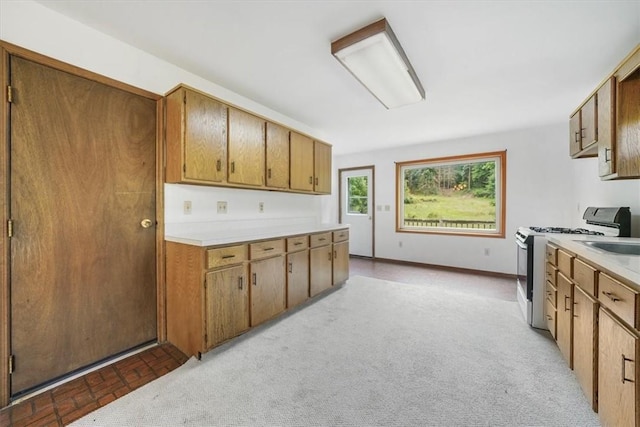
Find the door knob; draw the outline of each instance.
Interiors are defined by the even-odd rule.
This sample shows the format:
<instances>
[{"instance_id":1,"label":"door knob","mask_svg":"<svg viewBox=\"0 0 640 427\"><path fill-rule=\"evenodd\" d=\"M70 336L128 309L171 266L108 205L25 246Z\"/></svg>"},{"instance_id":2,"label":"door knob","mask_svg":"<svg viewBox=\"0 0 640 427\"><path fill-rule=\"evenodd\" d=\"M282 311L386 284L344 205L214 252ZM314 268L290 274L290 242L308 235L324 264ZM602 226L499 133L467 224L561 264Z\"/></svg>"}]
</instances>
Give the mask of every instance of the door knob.
<instances>
[{"instance_id":1,"label":"door knob","mask_svg":"<svg viewBox=\"0 0 640 427\"><path fill-rule=\"evenodd\" d=\"M153 224L152 220L148 219L143 219L140 223L141 226L146 229L146 228L150 228Z\"/></svg>"}]
</instances>

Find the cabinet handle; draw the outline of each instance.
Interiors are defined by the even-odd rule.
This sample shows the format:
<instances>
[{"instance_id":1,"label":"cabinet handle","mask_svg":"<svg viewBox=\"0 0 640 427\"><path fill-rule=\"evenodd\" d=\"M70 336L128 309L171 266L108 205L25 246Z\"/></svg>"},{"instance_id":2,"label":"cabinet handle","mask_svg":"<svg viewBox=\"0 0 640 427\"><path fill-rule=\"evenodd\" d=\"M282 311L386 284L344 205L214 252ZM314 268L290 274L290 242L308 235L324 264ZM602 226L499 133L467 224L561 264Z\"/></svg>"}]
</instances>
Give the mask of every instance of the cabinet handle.
<instances>
[{"instance_id":1,"label":"cabinet handle","mask_svg":"<svg viewBox=\"0 0 640 427\"><path fill-rule=\"evenodd\" d=\"M604 154L605 159L604 159L606 164L607 163L611 161L611 157L610 159L609 154L612 150L609 148L605 148L605 156Z\"/></svg>"},{"instance_id":2,"label":"cabinet handle","mask_svg":"<svg viewBox=\"0 0 640 427\"><path fill-rule=\"evenodd\" d=\"M226 255L222 256L222 259L226 259L235 258L235 255Z\"/></svg>"},{"instance_id":3,"label":"cabinet handle","mask_svg":"<svg viewBox=\"0 0 640 427\"><path fill-rule=\"evenodd\" d=\"M547 314L546 316L547 320L552 320L553 318L549 315Z\"/></svg>"},{"instance_id":4,"label":"cabinet handle","mask_svg":"<svg viewBox=\"0 0 640 427\"><path fill-rule=\"evenodd\" d=\"M219 158L216 162L216 169L217 171L221 171L221 161Z\"/></svg>"},{"instance_id":5,"label":"cabinet handle","mask_svg":"<svg viewBox=\"0 0 640 427\"><path fill-rule=\"evenodd\" d=\"M256 286L257 286L257 274L255 273L252 274L253 281L253 285Z\"/></svg>"},{"instance_id":6,"label":"cabinet handle","mask_svg":"<svg viewBox=\"0 0 640 427\"><path fill-rule=\"evenodd\" d=\"M326 238L320 238L317 240L322 241L326 240Z\"/></svg>"},{"instance_id":7,"label":"cabinet handle","mask_svg":"<svg viewBox=\"0 0 640 427\"><path fill-rule=\"evenodd\" d=\"M289 268L288 269L289 273L292 273L292 263L291 261L288 265Z\"/></svg>"},{"instance_id":8,"label":"cabinet handle","mask_svg":"<svg viewBox=\"0 0 640 427\"><path fill-rule=\"evenodd\" d=\"M611 292L607 292L603 290L602 293L606 296L613 302L621 301L621 299L616 297L616 295Z\"/></svg>"},{"instance_id":9,"label":"cabinet handle","mask_svg":"<svg viewBox=\"0 0 640 427\"><path fill-rule=\"evenodd\" d=\"M243 288L243 278L244 277L240 276L238 282L238 287L241 291Z\"/></svg>"},{"instance_id":10,"label":"cabinet handle","mask_svg":"<svg viewBox=\"0 0 640 427\"><path fill-rule=\"evenodd\" d=\"M235 161L232 161L230 167L231 165L231 173L235 173Z\"/></svg>"},{"instance_id":11,"label":"cabinet handle","mask_svg":"<svg viewBox=\"0 0 640 427\"><path fill-rule=\"evenodd\" d=\"M579 140L579 132L576 131L575 134L575 142L577 143L581 142Z\"/></svg>"},{"instance_id":12,"label":"cabinet handle","mask_svg":"<svg viewBox=\"0 0 640 427\"><path fill-rule=\"evenodd\" d=\"M302 242L296 242L295 241L294 246L297 246L302 245Z\"/></svg>"},{"instance_id":13,"label":"cabinet handle","mask_svg":"<svg viewBox=\"0 0 640 427\"><path fill-rule=\"evenodd\" d=\"M270 180L272 176L271 171L273 169L269 168L268 167L267 174L267 175Z\"/></svg>"},{"instance_id":14,"label":"cabinet handle","mask_svg":"<svg viewBox=\"0 0 640 427\"><path fill-rule=\"evenodd\" d=\"M622 363L621 372L621 381L624 385L625 382L629 382L633 383L635 381L626 377L626 361L633 362L633 360L628 358L626 358L624 354L622 354L621 363Z\"/></svg>"},{"instance_id":15,"label":"cabinet handle","mask_svg":"<svg viewBox=\"0 0 640 427\"><path fill-rule=\"evenodd\" d=\"M332 259L332 253L330 252L328 252L328 260L331 261Z\"/></svg>"},{"instance_id":16,"label":"cabinet handle","mask_svg":"<svg viewBox=\"0 0 640 427\"><path fill-rule=\"evenodd\" d=\"M564 311L568 311L572 308L571 307L567 308L567 300L570 300L570 297L566 295L564 295Z\"/></svg>"},{"instance_id":17,"label":"cabinet handle","mask_svg":"<svg viewBox=\"0 0 640 427\"><path fill-rule=\"evenodd\" d=\"M319 180L317 176L315 179L315 185L317 186L319 184Z\"/></svg>"},{"instance_id":18,"label":"cabinet handle","mask_svg":"<svg viewBox=\"0 0 640 427\"><path fill-rule=\"evenodd\" d=\"M263 251L270 251L276 249L273 247L267 247L269 248L264 248Z\"/></svg>"},{"instance_id":19,"label":"cabinet handle","mask_svg":"<svg viewBox=\"0 0 640 427\"><path fill-rule=\"evenodd\" d=\"M311 175L309 178L309 184L313 184L313 178Z\"/></svg>"},{"instance_id":20,"label":"cabinet handle","mask_svg":"<svg viewBox=\"0 0 640 427\"><path fill-rule=\"evenodd\" d=\"M584 138L584 131L587 129L585 128L581 128L580 135L581 139Z\"/></svg>"},{"instance_id":21,"label":"cabinet handle","mask_svg":"<svg viewBox=\"0 0 640 427\"><path fill-rule=\"evenodd\" d=\"M334 259L337 259L337 252L338 251L334 250Z\"/></svg>"}]
</instances>

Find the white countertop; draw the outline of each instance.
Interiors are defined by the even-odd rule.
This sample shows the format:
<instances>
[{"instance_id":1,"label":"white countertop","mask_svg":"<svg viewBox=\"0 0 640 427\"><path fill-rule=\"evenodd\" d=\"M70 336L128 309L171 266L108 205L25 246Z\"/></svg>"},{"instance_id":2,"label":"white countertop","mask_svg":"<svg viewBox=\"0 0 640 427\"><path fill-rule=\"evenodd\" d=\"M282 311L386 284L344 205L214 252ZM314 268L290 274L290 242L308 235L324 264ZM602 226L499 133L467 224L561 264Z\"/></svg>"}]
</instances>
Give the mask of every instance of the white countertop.
<instances>
[{"instance_id":1,"label":"white countertop","mask_svg":"<svg viewBox=\"0 0 640 427\"><path fill-rule=\"evenodd\" d=\"M548 241L556 244L579 256L632 282L636 285L636 289L640 291L640 256L636 255L622 255L604 251L581 243L581 241L627 242L631 242L640 244L640 238L628 238L601 236L559 234L557 235L546 235Z\"/></svg>"},{"instance_id":2,"label":"white countertop","mask_svg":"<svg viewBox=\"0 0 640 427\"><path fill-rule=\"evenodd\" d=\"M165 224L165 240L173 242L205 247L254 241L291 236L331 231L348 228L349 224L338 224L318 223L293 219L283 220L266 219L261 221L245 221L209 222L173 224Z\"/></svg>"}]
</instances>

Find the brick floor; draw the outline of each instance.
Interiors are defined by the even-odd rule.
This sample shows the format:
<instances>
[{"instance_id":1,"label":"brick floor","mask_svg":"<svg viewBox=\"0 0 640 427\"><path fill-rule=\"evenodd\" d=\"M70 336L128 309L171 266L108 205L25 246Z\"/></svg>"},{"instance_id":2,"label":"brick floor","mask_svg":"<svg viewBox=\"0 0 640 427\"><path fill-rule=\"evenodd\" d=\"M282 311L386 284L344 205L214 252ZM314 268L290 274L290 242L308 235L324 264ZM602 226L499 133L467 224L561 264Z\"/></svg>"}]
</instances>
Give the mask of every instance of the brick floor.
<instances>
[{"instance_id":1,"label":"brick floor","mask_svg":"<svg viewBox=\"0 0 640 427\"><path fill-rule=\"evenodd\" d=\"M22 427L64 426L144 385L182 365L188 358L171 344L162 344L104 367L6 408L0 411L0 426Z\"/></svg>"}]
</instances>

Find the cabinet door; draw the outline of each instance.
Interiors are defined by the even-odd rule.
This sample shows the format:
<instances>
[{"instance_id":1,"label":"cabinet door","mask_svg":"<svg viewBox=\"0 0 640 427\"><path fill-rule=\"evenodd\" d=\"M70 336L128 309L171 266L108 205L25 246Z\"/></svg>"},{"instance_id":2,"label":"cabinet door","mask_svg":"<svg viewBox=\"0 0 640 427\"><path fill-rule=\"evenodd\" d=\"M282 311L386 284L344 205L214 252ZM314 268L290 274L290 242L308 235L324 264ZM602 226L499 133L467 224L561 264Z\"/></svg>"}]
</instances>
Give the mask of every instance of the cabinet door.
<instances>
[{"instance_id":1,"label":"cabinet door","mask_svg":"<svg viewBox=\"0 0 640 427\"><path fill-rule=\"evenodd\" d=\"M581 150L584 150L592 146L597 142L596 125L597 127L597 112L596 95L590 97L588 101L583 106L581 109L581 126L580 130Z\"/></svg>"},{"instance_id":2,"label":"cabinet door","mask_svg":"<svg viewBox=\"0 0 640 427\"><path fill-rule=\"evenodd\" d=\"M246 278L246 270L243 264L235 267L209 272L206 275L205 310L205 348L209 349L224 341L240 334L249 328L248 284Z\"/></svg>"},{"instance_id":3,"label":"cabinet door","mask_svg":"<svg viewBox=\"0 0 640 427\"><path fill-rule=\"evenodd\" d=\"M635 178L640 177L640 133L639 129L640 115L640 67L632 73L618 80L618 87L616 101L616 144L615 148L616 160L615 172L619 178ZM638 63L640 66L640 53L636 53Z\"/></svg>"},{"instance_id":4,"label":"cabinet door","mask_svg":"<svg viewBox=\"0 0 640 427\"><path fill-rule=\"evenodd\" d=\"M290 308L295 306L305 301L309 298L309 249L297 252L287 254L287 307Z\"/></svg>"},{"instance_id":5,"label":"cabinet door","mask_svg":"<svg viewBox=\"0 0 640 427\"><path fill-rule=\"evenodd\" d=\"M295 132L290 132L290 188L296 190L301 190L310 192L314 190L313 172L314 162L314 147L313 140L305 136L299 134Z\"/></svg>"},{"instance_id":6,"label":"cabinet door","mask_svg":"<svg viewBox=\"0 0 640 427\"><path fill-rule=\"evenodd\" d=\"M595 397L597 388L597 360L596 356L597 352L598 334L597 328L598 302L578 286L574 286L574 290L573 345L573 366L575 374L580 384L585 395L591 404L594 411L597 411L597 402Z\"/></svg>"},{"instance_id":7,"label":"cabinet door","mask_svg":"<svg viewBox=\"0 0 640 427\"><path fill-rule=\"evenodd\" d=\"M331 244L324 246L318 247L310 250L310 296L314 296L331 287L332 285L332 259L333 257Z\"/></svg>"},{"instance_id":8,"label":"cabinet door","mask_svg":"<svg viewBox=\"0 0 640 427\"><path fill-rule=\"evenodd\" d=\"M314 140L314 172L315 176L314 183L314 191L318 193L329 194L331 193L331 178L332 148L328 145Z\"/></svg>"},{"instance_id":9,"label":"cabinet door","mask_svg":"<svg viewBox=\"0 0 640 427\"><path fill-rule=\"evenodd\" d=\"M183 167L184 176L186 180L200 181L221 182L226 179L227 119L227 106L213 99L193 91L185 89L184 100L185 115L184 120L184 151L185 163Z\"/></svg>"},{"instance_id":10,"label":"cabinet door","mask_svg":"<svg viewBox=\"0 0 640 427\"><path fill-rule=\"evenodd\" d=\"M271 318L285 310L286 302L286 294L285 261L284 254L276 257L257 261L252 261L250 265L251 273L251 289L250 293L251 307L251 326L257 325Z\"/></svg>"},{"instance_id":11,"label":"cabinet door","mask_svg":"<svg viewBox=\"0 0 640 427\"><path fill-rule=\"evenodd\" d=\"M601 86L597 92L597 101L598 105L597 112L597 124L599 176L604 176L609 175L615 172L615 155L614 151L615 143L615 120L614 116L615 96L615 77L611 77L606 83Z\"/></svg>"},{"instance_id":12,"label":"cabinet door","mask_svg":"<svg viewBox=\"0 0 640 427\"><path fill-rule=\"evenodd\" d=\"M581 148L581 115L579 110L570 119L570 155L573 156L579 152Z\"/></svg>"},{"instance_id":13,"label":"cabinet door","mask_svg":"<svg viewBox=\"0 0 640 427\"><path fill-rule=\"evenodd\" d=\"M264 185L265 153L265 121L255 116L229 106L229 167L228 182L256 186L260 186Z\"/></svg>"},{"instance_id":14,"label":"cabinet door","mask_svg":"<svg viewBox=\"0 0 640 427\"><path fill-rule=\"evenodd\" d=\"M349 277L349 242L347 241L337 243L333 244L334 259L333 260L333 285L344 283Z\"/></svg>"},{"instance_id":15,"label":"cabinet door","mask_svg":"<svg viewBox=\"0 0 640 427\"><path fill-rule=\"evenodd\" d=\"M289 130L279 125L273 123L267 122L266 127L266 186L274 188L289 188L289 158L290 154L289 141Z\"/></svg>"},{"instance_id":16,"label":"cabinet door","mask_svg":"<svg viewBox=\"0 0 640 427\"><path fill-rule=\"evenodd\" d=\"M601 308L599 318L599 334L600 338L598 356L598 412L603 426L630 427L640 425L639 398L640 370L637 365L640 354L640 339L627 327L615 320L609 312Z\"/></svg>"},{"instance_id":17,"label":"cabinet door","mask_svg":"<svg viewBox=\"0 0 640 427\"><path fill-rule=\"evenodd\" d=\"M559 347L570 368L573 369L572 358L572 332L573 324L572 320L573 312L573 285L562 273L558 273L557 278L557 291L558 295L557 308L557 321L556 340Z\"/></svg>"}]
</instances>

